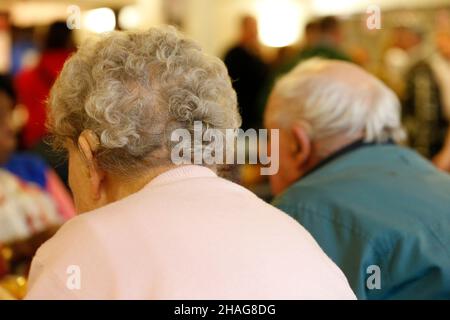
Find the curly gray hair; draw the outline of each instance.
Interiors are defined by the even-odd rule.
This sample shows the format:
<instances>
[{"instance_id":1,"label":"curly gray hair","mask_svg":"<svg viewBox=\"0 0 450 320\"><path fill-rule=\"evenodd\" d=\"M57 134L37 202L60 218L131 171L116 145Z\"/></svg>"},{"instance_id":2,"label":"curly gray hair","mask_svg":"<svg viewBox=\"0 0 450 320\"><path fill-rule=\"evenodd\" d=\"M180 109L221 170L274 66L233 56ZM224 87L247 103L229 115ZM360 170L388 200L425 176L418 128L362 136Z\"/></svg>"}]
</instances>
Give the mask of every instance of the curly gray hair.
<instances>
[{"instance_id":1,"label":"curly gray hair","mask_svg":"<svg viewBox=\"0 0 450 320\"><path fill-rule=\"evenodd\" d=\"M66 140L70 139L75 142L83 130L90 129L99 137L100 143L97 158L101 167L116 173L127 173L170 161L170 134L174 129L183 128L192 132L194 121L202 121L206 128L222 130L239 128L241 121L237 106L236 94L233 89L225 66L218 58L206 55L196 43L182 36L173 28L153 28L144 32L114 32L104 35L100 39L87 41L65 64L63 70L53 86L48 102L50 109L48 127L54 138L54 146L63 146Z\"/></svg>"}]
</instances>

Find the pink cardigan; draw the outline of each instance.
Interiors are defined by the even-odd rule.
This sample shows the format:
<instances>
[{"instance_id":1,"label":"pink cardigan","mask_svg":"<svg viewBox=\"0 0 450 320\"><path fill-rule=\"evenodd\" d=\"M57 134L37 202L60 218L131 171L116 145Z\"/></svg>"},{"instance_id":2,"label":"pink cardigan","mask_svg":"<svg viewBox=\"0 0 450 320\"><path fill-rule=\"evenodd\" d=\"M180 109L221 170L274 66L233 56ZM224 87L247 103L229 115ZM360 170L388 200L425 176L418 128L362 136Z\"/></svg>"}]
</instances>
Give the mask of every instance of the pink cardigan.
<instances>
[{"instance_id":1,"label":"pink cardigan","mask_svg":"<svg viewBox=\"0 0 450 320\"><path fill-rule=\"evenodd\" d=\"M79 216L67 222L55 236L41 247L33 260L29 283L28 299L355 299L354 295L343 273L324 253L307 231L287 215L261 200L249 191L240 186L219 177L211 170L198 166L184 166L165 172L154 179L140 191L126 198L97 210Z\"/></svg>"}]
</instances>

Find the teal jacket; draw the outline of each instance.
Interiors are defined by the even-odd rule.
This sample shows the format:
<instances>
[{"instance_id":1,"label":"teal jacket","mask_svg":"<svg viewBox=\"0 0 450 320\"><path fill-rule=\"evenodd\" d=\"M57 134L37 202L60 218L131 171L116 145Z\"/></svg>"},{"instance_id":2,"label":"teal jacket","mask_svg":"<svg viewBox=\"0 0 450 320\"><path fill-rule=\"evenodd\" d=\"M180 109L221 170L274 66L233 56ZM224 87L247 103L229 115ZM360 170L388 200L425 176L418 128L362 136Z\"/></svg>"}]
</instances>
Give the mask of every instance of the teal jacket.
<instances>
[{"instance_id":1,"label":"teal jacket","mask_svg":"<svg viewBox=\"0 0 450 320\"><path fill-rule=\"evenodd\" d=\"M395 145L362 145L333 157L289 188L274 200L274 205L289 214L303 225L312 235L327 254L344 272L352 288L359 299L450 299L450 176L434 168L432 164L411 150Z\"/></svg>"}]
</instances>

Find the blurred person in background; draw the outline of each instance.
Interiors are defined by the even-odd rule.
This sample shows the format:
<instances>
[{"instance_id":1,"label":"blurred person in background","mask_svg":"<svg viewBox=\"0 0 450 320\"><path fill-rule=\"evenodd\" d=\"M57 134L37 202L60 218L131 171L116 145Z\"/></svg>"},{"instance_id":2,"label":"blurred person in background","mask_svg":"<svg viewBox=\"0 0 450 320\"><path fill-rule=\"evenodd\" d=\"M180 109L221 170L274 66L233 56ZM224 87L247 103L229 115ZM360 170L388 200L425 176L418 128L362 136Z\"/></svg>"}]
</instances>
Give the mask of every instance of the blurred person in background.
<instances>
[{"instance_id":1,"label":"blurred person in background","mask_svg":"<svg viewBox=\"0 0 450 320\"><path fill-rule=\"evenodd\" d=\"M31 69L25 69L18 74L15 81L19 103L24 104L28 110L29 116L29 120L25 125L22 132L22 143L24 148L29 149L33 147L37 144L45 137L46 133L45 123L46 117L45 102L51 87L62 67L65 61L73 51L73 46L71 30L68 29L65 22L54 22L49 28L44 45L40 60L37 66Z\"/></svg>"},{"instance_id":2,"label":"blurred person in background","mask_svg":"<svg viewBox=\"0 0 450 320\"><path fill-rule=\"evenodd\" d=\"M316 46L312 46L310 51L305 51L303 54L303 59L314 57L321 57L330 59L345 60L349 61L350 59L346 53L344 53L341 47L344 40L344 36L341 24L338 18L331 16L322 18L319 22L320 36L318 43L317 42Z\"/></svg>"},{"instance_id":3,"label":"blurred person in background","mask_svg":"<svg viewBox=\"0 0 450 320\"><path fill-rule=\"evenodd\" d=\"M320 23L317 19L312 21L308 22L305 27L304 34L304 39L303 48L312 48L316 46L321 40L321 28Z\"/></svg>"},{"instance_id":4,"label":"blurred person in background","mask_svg":"<svg viewBox=\"0 0 450 320\"><path fill-rule=\"evenodd\" d=\"M405 95L405 89L408 77L409 70L425 57L424 35L421 30L414 26L401 25L393 28L391 35L391 43L389 47L383 55L383 70L381 70L381 76L385 81L397 94L402 100Z\"/></svg>"},{"instance_id":5,"label":"blurred person in background","mask_svg":"<svg viewBox=\"0 0 450 320\"><path fill-rule=\"evenodd\" d=\"M407 85L403 108L403 117L405 125L408 131L409 140L409 144L420 153L427 158L432 159L436 166L445 171L450 171L450 132L449 128L450 118L450 30L446 29L444 30L438 30L435 36L437 51L428 58L421 61L412 67L407 76Z\"/></svg>"},{"instance_id":6,"label":"blurred person in background","mask_svg":"<svg viewBox=\"0 0 450 320\"><path fill-rule=\"evenodd\" d=\"M191 165L189 161L181 165L174 165L172 132L193 132L194 121L200 121L205 128L220 130L237 129L240 124L236 95L225 66L219 59L205 54L197 44L170 28L153 28L143 32L112 32L95 41L87 41L66 63L51 92L49 101L50 113L49 123L55 144L69 150L69 178L79 215L64 225L55 236L40 248L32 263L27 298L34 299L350 299L354 296L344 276L300 225L282 212L266 203L244 188L217 176L220 165ZM68 265L77 265L82 273L79 291L66 286ZM183 157L191 157L195 150L189 141ZM228 141L219 147L224 149Z\"/></svg>"},{"instance_id":7,"label":"blurred person in background","mask_svg":"<svg viewBox=\"0 0 450 320\"><path fill-rule=\"evenodd\" d=\"M298 47L294 45L279 48L275 59L271 64L272 70L281 70L286 67L289 71L293 66L289 65L297 63L292 61L296 60L299 53L314 47L319 43L321 39L321 35L320 24L318 20L314 20L307 23L304 29L303 38Z\"/></svg>"},{"instance_id":8,"label":"blurred person in background","mask_svg":"<svg viewBox=\"0 0 450 320\"><path fill-rule=\"evenodd\" d=\"M34 218L39 220L37 231L49 226L57 221L64 221L73 217L75 212L70 195L53 170L48 167L43 160L36 156L28 153L15 153L17 142L16 136L17 128L13 112L16 100L12 84L10 78L6 76L0 76L0 119L1 123L0 148L0 186L3 198L0 209L5 219L16 218L26 224L28 218L28 214L36 214L40 217ZM0 220L0 242L10 238L5 230L12 227L4 220ZM39 205L33 205L33 200L29 200L28 195L32 195L30 199L35 197L39 201L44 200L45 208L40 212ZM31 236L36 230L34 225L29 225L27 230ZM47 212L50 217L47 225L46 218ZM56 221L55 215L59 217ZM25 199L22 204L21 199ZM26 216L21 217L22 213Z\"/></svg>"},{"instance_id":9,"label":"blurred person in background","mask_svg":"<svg viewBox=\"0 0 450 320\"><path fill-rule=\"evenodd\" d=\"M44 140L47 132L45 127L46 113L45 102L48 96L50 89L66 60L74 50L74 45L72 37L72 31L68 29L65 22L55 22L49 26L41 56L37 66L30 69L25 69L18 73L15 79L15 86L17 90L18 102L26 107L28 114L28 120L21 132L20 137L20 147L24 149L32 151L42 157L55 171L64 183L67 185L67 163L62 155L52 151Z\"/></svg>"},{"instance_id":10,"label":"blurred person in background","mask_svg":"<svg viewBox=\"0 0 450 320\"><path fill-rule=\"evenodd\" d=\"M14 76L19 72L25 69L32 68L36 66L39 61L39 48L34 38L35 30L33 27L19 28L21 27L12 27L11 30L13 43L11 55L12 57L10 73Z\"/></svg>"},{"instance_id":11,"label":"blurred person in background","mask_svg":"<svg viewBox=\"0 0 450 320\"><path fill-rule=\"evenodd\" d=\"M16 138L17 127L13 111L16 103L16 99L11 80L8 76L0 76L0 119L1 123L0 150L0 241L4 242L26 238L40 231L71 218L75 212L70 196L56 174L39 157L26 153L15 153L17 143Z\"/></svg>"},{"instance_id":12,"label":"blurred person in background","mask_svg":"<svg viewBox=\"0 0 450 320\"><path fill-rule=\"evenodd\" d=\"M280 129L280 142L279 146L280 164L278 174L270 176L273 193L277 195L272 204L289 214L304 226L339 267L343 270L358 298L363 299L450 299L450 233L450 176L438 170L429 162L412 150L397 145L405 136L401 125L399 101L395 94L379 80L354 64L332 60L313 59L304 62L278 81L270 98L265 115L265 125L271 129Z\"/></svg>"},{"instance_id":13,"label":"blurred person in background","mask_svg":"<svg viewBox=\"0 0 450 320\"><path fill-rule=\"evenodd\" d=\"M344 38L341 24L338 18L330 15L319 20L308 23L305 28L305 45L292 60L288 61L283 67L276 71L277 77L288 72L292 69L301 61L314 57L319 57L323 58L350 61L350 57L342 51L341 46Z\"/></svg>"},{"instance_id":14,"label":"blurred person in background","mask_svg":"<svg viewBox=\"0 0 450 320\"><path fill-rule=\"evenodd\" d=\"M242 128L245 130L249 128L260 128L262 119L261 115L262 113L260 108L258 108L257 99L263 83L265 83L268 71L268 67L263 60L260 54L260 46L258 40L258 28L256 19L251 16L245 16L241 19L240 26L240 38L239 43L228 51L224 58L224 62L233 81L233 86L237 94L238 102L242 117Z\"/></svg>"},{"instance_id":15,"label":"blurred person in background","mask_svg":"<svg viewBox=\"0 0 450 320\"><path fill-rule=\"evenodd\" d=\"M284 63L279 67L272 71L262 89L258 100L261 111L267 103L268 98L277 78L278 78L292 70L297 64L304 60L316 57L341 60L346 61L350 61L350 57L341 50L340 47L343 41L343 31L339 19L333 16L328 16L318 20L314 20L306 24L304 33L305 37L305 41L304 44L300 50L295 56Z\"/></svg>"},{"instance_id":16,"label":"blurred person in background","mask_svg":"<svg viewBox=\"0 0 450 320\"><path fill-rule=\"evenodd\" d=\"M63 223L74 215L74 209L71 198L55 173L37 156L26 153L15 153L17 143L16 134L23 123L22 111L16 104L16 99L11 80L9 76L0 75L0 82L0 292L0 299L8 297L23 298L23 290L26 283L25 279L31 260L39 246L53 235L56 229Z\"/></svg>"}]
</instances>

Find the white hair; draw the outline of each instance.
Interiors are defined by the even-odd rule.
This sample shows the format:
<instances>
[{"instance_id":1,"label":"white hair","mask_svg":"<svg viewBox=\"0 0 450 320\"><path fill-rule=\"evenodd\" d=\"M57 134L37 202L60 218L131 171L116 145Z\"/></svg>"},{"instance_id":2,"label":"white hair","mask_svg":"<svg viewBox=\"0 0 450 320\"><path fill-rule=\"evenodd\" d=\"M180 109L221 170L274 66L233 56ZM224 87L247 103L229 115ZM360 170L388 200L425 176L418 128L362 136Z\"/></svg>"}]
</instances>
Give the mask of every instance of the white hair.
<instances>
[{"instance_id":1,"label":"white hair","mask_svg":"<svg viewBox=\"0 0 450 320\"><path fill-rule=\"evenodd\" d=\"M205 54L195 42L184 37L173 28L152 28L144 32L113 32L87 42L66 62L60 75L52 88L49 100L50 114L48 123L50 131L54 135L56 145L62 145L68 138L76 142L81 132L86 129L93 131L99 138L100 145L97 157L100 165L104 168L120 173L128 174L137 169L146 169L152 164L159 165L170 161L171 131L180 128L192 131L195 121L200 121L208 128L221 130L239 128L241 121L237 106L236 94L232 87L226 68L220 59Z\"/></svg>"},{"instance_id":2,"label":"white hair","mask_svg":"<svg viewBox=\"0 0 450 320\"><path fill-rule=\"evenodd\" d=\"M399 100L393 92L379 80L356 65L346 62L313 58L300 64L277 82L271 96L274 103L270 103L266 115L267 121L274 121L281 125L290 125L294 121L303 126L312 140L319 140L345 134L350 137L362 133L365 142L384 142L390 139L399 142L405 138L405 133L401 126L400 105Z\"/></svg>"}]
</instances>

